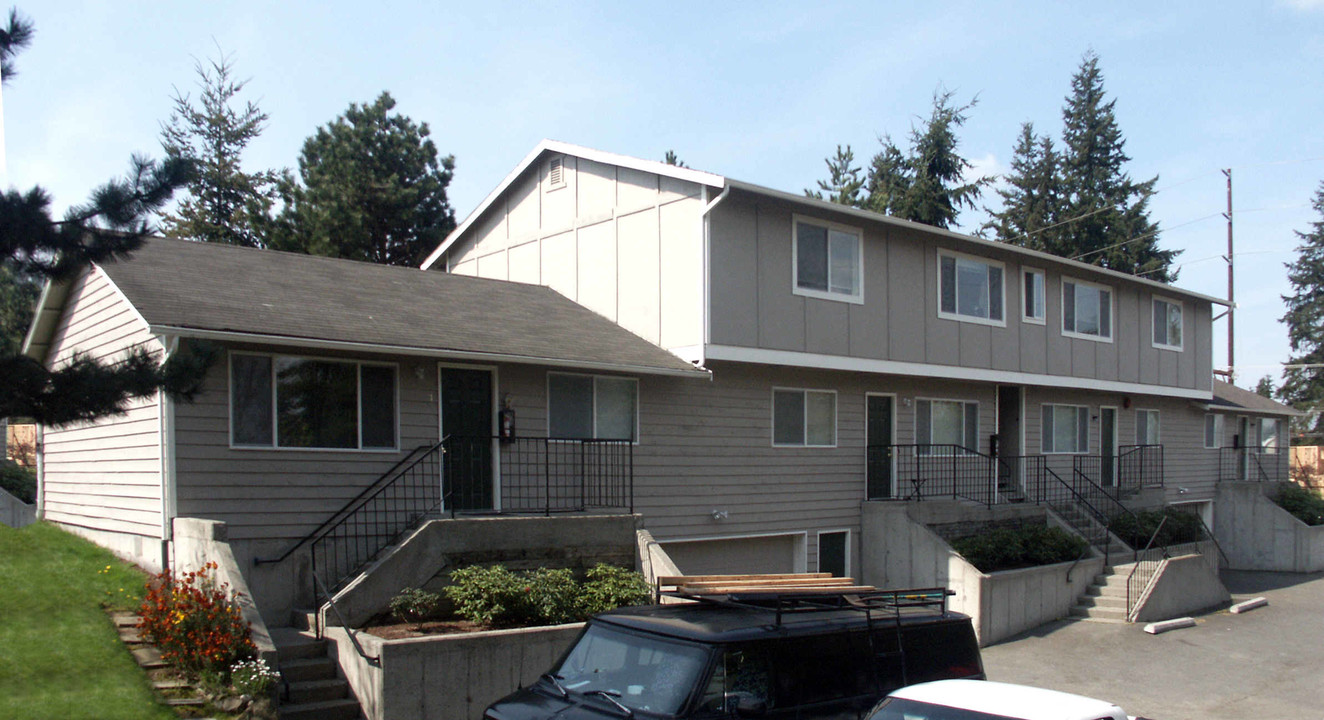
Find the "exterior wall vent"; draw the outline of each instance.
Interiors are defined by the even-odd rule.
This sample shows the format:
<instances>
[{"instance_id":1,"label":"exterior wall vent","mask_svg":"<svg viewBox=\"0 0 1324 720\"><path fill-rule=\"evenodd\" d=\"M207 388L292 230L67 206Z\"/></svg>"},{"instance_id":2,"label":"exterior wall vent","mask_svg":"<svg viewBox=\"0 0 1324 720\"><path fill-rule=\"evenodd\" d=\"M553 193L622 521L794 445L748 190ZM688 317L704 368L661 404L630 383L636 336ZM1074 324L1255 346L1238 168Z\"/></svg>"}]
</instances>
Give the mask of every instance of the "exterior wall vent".
<instances>
[{"instance_id":1,"label":"exterior wall vent","mask_svg":"<svg viewBox=\"0 0 1324 720\"><path fill-rule=\"evenodd\" d=\"M563 187L565 183L564 172L564 157L559 156L550 159L548 165L548 175L550 188L556 188Z\"/></svg>"}]
</instances>

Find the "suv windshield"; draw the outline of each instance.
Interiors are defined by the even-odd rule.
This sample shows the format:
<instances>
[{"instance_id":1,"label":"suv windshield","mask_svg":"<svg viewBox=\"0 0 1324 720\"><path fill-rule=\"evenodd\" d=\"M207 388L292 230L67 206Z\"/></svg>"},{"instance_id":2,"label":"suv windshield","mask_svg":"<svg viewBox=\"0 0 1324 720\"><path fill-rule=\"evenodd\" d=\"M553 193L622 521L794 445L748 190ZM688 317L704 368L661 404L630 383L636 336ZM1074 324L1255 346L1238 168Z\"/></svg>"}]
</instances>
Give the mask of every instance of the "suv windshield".
<instances>
[{"instance_id":1,"label":"suv windshield","mask_svg":"<svg viewBox=\"0 0 1324 720\"><path fill-rule=\"evenodd\" d=\"M580 694L605 690L626 707L655 713L672 715L677 713L690 695L707 663L709 651L703 647L618 631L592 623L564 659L556 673L565 689Z\"/></svg>"}]
</instances>

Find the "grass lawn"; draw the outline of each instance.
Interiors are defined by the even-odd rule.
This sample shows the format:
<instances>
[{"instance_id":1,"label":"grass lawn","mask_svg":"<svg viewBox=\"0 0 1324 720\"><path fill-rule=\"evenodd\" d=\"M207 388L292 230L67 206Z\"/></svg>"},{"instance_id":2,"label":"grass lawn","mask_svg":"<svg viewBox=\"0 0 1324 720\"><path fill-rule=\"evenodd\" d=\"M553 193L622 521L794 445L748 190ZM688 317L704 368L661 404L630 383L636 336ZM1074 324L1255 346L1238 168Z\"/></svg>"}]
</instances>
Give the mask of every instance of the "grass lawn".
<instances>
[{"instance_id":1,"label":"grass lawn","mask_svg":"<svg viewBox=\"0 0 1324 720\"><path fill-rule=\"evenodd\" d=\"M138 668L102 607L136 609L142 595L145 578L142 572L87 541L41 522L18 531L0 524L0 717L14 720L51 718L108 720L171 719L176 715L155 702L145 674Z\"/></svg>"}]
</instances>

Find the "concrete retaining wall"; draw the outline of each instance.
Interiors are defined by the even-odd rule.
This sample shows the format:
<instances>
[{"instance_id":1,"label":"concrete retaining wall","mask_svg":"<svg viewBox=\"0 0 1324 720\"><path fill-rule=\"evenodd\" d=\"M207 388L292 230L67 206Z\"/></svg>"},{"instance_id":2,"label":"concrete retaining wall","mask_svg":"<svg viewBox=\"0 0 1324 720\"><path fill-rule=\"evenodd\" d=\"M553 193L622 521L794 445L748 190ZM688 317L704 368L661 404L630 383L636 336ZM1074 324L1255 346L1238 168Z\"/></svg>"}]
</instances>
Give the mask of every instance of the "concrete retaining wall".
<instances>
[{"instance_id":1,"label":"concrete retaining wall","mask_svg":"<svg viewBox=\"0 0 1324 720\"><path fill-rule=\"evenodd\" d=\"M5 490L0 489L0 523L15 528L21 528L36 522L36 506L24 503Z\"/></svg>"},{"instance_id":2,"label":"concrete retaining wall","mask_svg":"<svg viewBox=\"0 0 1324 720\"><path fill-rule=\"evenodd\" d=\"M560 658L584 626L578 623L561 626L490 631L469 634L388 640L358 632L357 637L367 655L380 658L380 667L374 667L356 652L343 627L326 628L326 637L334 642L339 662L368 720L422 720L436 718L480 718L486 706L523 686L531 684Z\"/></svg>"},{"instance_id":3,"label":"concrete retaining wall","mask_svg":"<svg viewBox=\"0 0 1324 720\"><path fill-rule=\"evenodd\" d=\"M1163 560L1145 595L1140 598L1134 618L1135 622L1146 623L1171 619L1222 606L1230 602L1231 596L1218 577L1215 558L1212 569L1208 556L1197 554L1188 554Z\"/></svg>"},{"instance_id":4,"label":"concrete retaining wall","mask_svg":"<svg viewBox=\"0 0 1324 720\"><path fill-rule=\"evenodd\" d=\"M627 567L638 567L636 531L641 519L636 515L605 515L601 516L507 517L444 519L427 522L384 555L335 596L335 605L348 626L361 626L388 607L390 599L407 587L420 587L439 592L449 582L448 571L467 565L501 563L512 569L544 567L585 570L600 562Z\"/></svg>"},{"instance_id":5,"label":"concrete retaining wall","mask_svg":"<svg viewBox=\"0 0 1324 720\"><path fill-rule=\"evenodd\" d=\"M224 522L194 518L175 518L173 522L174 541L171 545L171 569L176 574L198 570L209 563L215 563L217 567L209 573L218 586L225 584L240 594L239 603L245 619L251 624L251 636L260 656L275 668L277 661L277 654L268 629L254 601L253 596L227 541L227 526Z\"/></svg>"},{"instance_id":6,"label":"concrete retaining wall","mask_svg":"<svg viewBox=\"0 0 1324 720\"><path fill-rule=\"evenodd\" d=\"M986 508L937 501L920 503L864 503L862 515L862 540L861 581L887 588L946 586L957 593L948 603L953 610L970 615L981 645L988 645L1068 614L1075 602L1102 569L1103 558L1092 556L1076 564L1068 563L984 575L960 556L926 524L952 526L981 520L1000 523L1053 521L1042 508L1034 506L1001 506Z\"/></svg>"},{"instance_id":7,"label":"concrete retaining wall","mask_svg":"<svg viewBox=\"0 0 1324 720\"><path fill-rule=\"evenodd\" d=\"M1223 482L1217 487L1215 535L1227 555L1230 569L1277 571L1309 573L1324 570L1324 526L1309 527L1274 503L1266 494L1277 491L1277 484Z\"/></svg>"}]
</instances>

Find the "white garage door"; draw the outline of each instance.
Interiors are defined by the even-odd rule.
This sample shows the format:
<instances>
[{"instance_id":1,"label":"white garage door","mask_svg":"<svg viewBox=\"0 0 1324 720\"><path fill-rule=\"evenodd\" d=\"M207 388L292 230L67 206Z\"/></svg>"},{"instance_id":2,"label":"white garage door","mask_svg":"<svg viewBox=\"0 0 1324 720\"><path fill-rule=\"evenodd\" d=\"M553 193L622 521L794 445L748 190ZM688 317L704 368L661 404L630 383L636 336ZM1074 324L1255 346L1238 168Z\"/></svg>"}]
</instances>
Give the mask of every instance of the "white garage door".
<instances>
[{"instance_id":1,"label":"white garage door","mask_svg":"<svg viewBox=\"0 0 1324 720\"><path fill-rule=\"evenodd\" d=\"M663 543L663 548L682 572L687 575L769 573L788 573L797 571L798 541L801 536L783 535L776 536L699 541Z\"/></svg>"}]
</instances>

